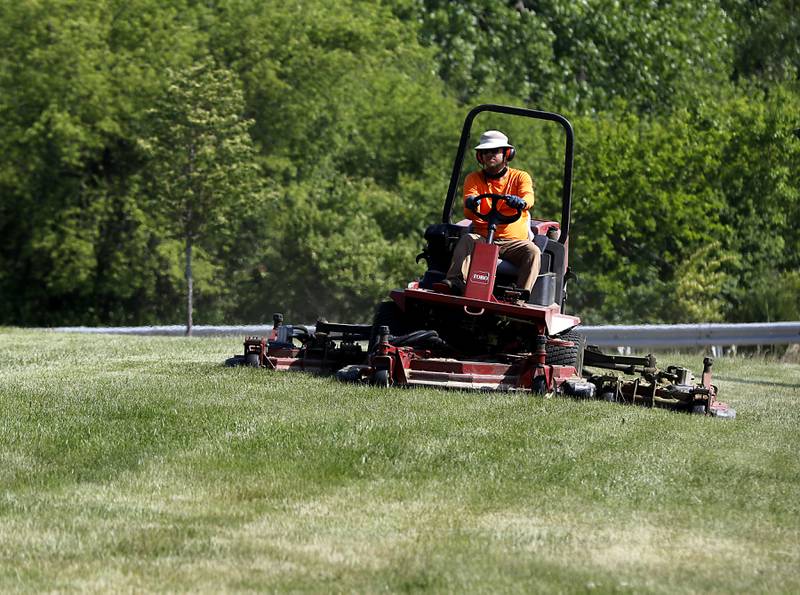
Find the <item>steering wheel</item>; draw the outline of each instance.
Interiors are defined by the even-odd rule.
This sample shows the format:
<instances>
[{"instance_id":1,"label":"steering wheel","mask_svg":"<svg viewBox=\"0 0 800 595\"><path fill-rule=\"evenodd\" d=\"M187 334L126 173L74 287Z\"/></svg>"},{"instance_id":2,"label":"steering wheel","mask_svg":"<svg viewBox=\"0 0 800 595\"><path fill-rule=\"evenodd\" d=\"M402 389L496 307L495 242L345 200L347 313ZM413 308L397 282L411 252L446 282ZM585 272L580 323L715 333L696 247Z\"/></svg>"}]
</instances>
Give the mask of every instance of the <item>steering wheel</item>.
<instances>
[{"instance_id":1,"label":"steering wheel","mask_svg":"<svg viewBox=\"0 0 800 595\"><path fill-rule=\"evenodd\" d=\"M509 195L490 193L484 193L473 197L476 206L469 205L466 207L475 214L477 218L490 224L495 224L499 223L508 224L517 221L522 215L523 209L511 207L507 202ZM489 212L484 214L479 212L477 208L477 203L484 199L488 199L490 206ZM510 208L514 209L516 213L512 215L505 215L499 212L498 207L504 203Z\"/></svg>"}]
</instances>

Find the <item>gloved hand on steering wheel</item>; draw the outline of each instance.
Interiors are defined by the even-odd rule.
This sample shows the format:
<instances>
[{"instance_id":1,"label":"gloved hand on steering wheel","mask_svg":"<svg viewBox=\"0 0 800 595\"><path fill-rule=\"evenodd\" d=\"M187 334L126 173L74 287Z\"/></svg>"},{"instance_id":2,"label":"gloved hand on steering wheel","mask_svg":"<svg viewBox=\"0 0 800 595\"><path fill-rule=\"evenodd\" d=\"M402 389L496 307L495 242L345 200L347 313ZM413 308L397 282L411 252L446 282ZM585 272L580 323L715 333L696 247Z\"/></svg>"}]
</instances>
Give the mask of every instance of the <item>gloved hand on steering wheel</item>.
<instances>
[{"instance_id":1,"label":"gloved hand on steering wheel","mask_svg":"<svg viewBox=\"0 0 800 595\"><path fill-rule=\"evenodd\" d=\"M508 206L521 211L527 208L528 206L525 200L519 196L513 195L506 195L505 199Z\"/></svg>"},{"instance_id":2,"label":"gloved hand on steering wheel","mask_svg":"<svg viewBox=\"0 0 800 595\"><path fill-rule=\"evenodd\" d=\"M465 200L465 206L469 209L474 211L478 209L478 206L480 201L478 196L468 196Z\"/></svg>"}]
</instances>

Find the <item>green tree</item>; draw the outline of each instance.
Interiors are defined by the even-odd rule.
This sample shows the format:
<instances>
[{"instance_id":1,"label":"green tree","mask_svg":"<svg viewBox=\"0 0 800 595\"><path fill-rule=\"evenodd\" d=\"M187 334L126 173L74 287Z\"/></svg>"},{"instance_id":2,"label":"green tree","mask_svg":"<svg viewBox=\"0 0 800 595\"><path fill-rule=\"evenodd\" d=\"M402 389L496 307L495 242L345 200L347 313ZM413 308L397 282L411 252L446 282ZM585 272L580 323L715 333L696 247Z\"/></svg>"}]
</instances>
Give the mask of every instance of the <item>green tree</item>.
<instances>
[{"instance_id":1,"label":"green tree","mask_svg":"<svg viewBox=\"0 0 800 595\"><path fill-rule=\"evenodd\" d=\"M140 141L142 147L151 160L155 208L164 215L164 220L172 237L182 242L185 261L187 335L192 335L195 273L193 263L196 249L212 268L216 250L229 236L232 220L245 203L260 200L257 185L258 174L252 143L248 130L253 122L243 117L244 107L243 94L233 74L207 58L181 69L168 71L170 85L151 112L153 135Z\"/></svg>"},{"instance_id":2,"label":"green tree","mask_svg":"<svg viewBox=\"0 0 800 595\"><path fill-rule=\"evenodd\" d=\"M791 295L796 283L796 274L800 269L800 234L797 224L800 213L800 90L786 85L773 85L768 92L744 87L741 96L719 106L708 115L715 128L726 130L721 164L716 177L708 181L722 190L726 197L723 221L736 232L725 238L724 250L739 256L730 272L737 281L727 296L733 307L732 317L748 321L770 319L778 312L797 310L797 299L785 306L776 306L774 298L779 295ZM765 288L772 292L772 300L761 299Z\"/></svg>"},{"instance_id":3,"label":"green tree","mask_svg":"<svg viewBox=\"0 0 800 595\"><path fill-rule=\"evenodd\" d=\"M687 106L701 97L714 97L727 82L732 68L730 21L716 0L672 0L665 2L623 2L604 0L577 2L570 0L472 0L456 3L439 0L408 0L397 4L396 12L411 20L418 20L420 40L436 48L440 75L464 103L503 98L515 103L558 111L588 113L610 109L613 101L621 98L638 111L663 113L675 106Z\"/></svg>"},{"instance_id":4,"label":"green tree","mask_svg":"<svg viewBox=\"0 0 800 595\"><path fill-rule=\"evenodd\" d=\"M796 80L800 74L800 23L797 0L721 0L720 4L729 15L736 25L735 33L732 37L735 55L734 76L738 78L756 78L768 83L789 80Z\"/></svg>"},{"instance_id":5,"label":"green tree","mask_svg":"<svg viewBox=\"0 0 800 595\"><path fill-rule=\"evenodd\" d=\"M712 129L705 130L692 114L681 110L665 121L656 121L629 113L624 117L611 113L576 120L575 127L582 132L576 156L576 176L570 263L579 275L579 282L573 286L574 308L590 323L671 322L680 320L683 315L676 307L676 296L692 296L689 286L679 286L683 277L703 277L710 265L696 258L710 241L726 237L731 231L721 221L724 204L724 192L708 183L709 172L719 171L721 156L720 133ZM724 304L709 300L707 306L720 307L713 315L718 319L725 315Z\"/></svg>"},{"instance_id":6,"label":"green tree","mask_svg":"<svg viewBox=\"0 0 800 595\"><path fill-rule=\"evenodd\" d=\"M553 53L561 75L561 89L554 99L561 108L586 113L614 109L613 102L622 98L628 107L643 113L666 113L673 109L689 106L703 99L716 97L727 85L731 72L730 21L716 0L670 0L655 2L621 2L614 0L590 0L583 2L564 0L523 0L522 4L540 17L554 34Z\"/></svg>"},{"instance_id":7,"label":"green tree","mask_svg":"<svg viewBox=\"0 0 800 595\"><path fill-rule=\"evenodd\" d=\"M555 36L547 24L536 12L523 8L520 2L484 0L471 0L455 3L444 0L415 0L395 3L395 12L410 23L419 22L419 36L422 43L436 48L439 75L463 103L470 103L481 97L512 97L526 105L541 105L552 97L559 66L554 60L553 48Z\"/></svg>"},{"instance_id":8,"label":"green tree","mask_svg":"<svg viewBox=\"0 0 800 595\"><path fill-rule=\"evenodd\" d=\"M0 246L0 319L18 324L54 324L145 323L171 316L172 282L163 272L171 267L162 250L156 250L158 227L141 201L138 175L143 162L135 146L138 125L162 86L163 67L181 59L203 36L184 19L192 14L153 0L99 0L92 2L49 0L40 2L0 3L0 12L0 188L0 230L5 240Z\"/></svg>"},{"instance_id":9,"label":"green tree","mask_svg":"<svg viewBox=\"0 0 800 595\"><path fill-rule=\"evenodd\" d=\"M223 0L200 3L189 0L44 0L0 3L0 294L0 321L18 324L149 323L181 316L189 236L193 305L209 320L251 321L281 307L292 317L309 318L318 314L367 319L372 300L422 271L413 261L426 225L438 219L463 116L470 105L488 100L560 111L571 118L576 130L575 212L571 262L582 277L572 288L577 309L591 321L675 320L679 317L749 319L779 316L795 311L798 262L798 115L796 10L791 0L674 0L640 3L605 0L472 0L456 3L433 0L283 0ZM176 128L214 126L193 120L206 99L232 118L227 129L245 148L219 144L194 172L235 191L210 199L190 184ZM556 215L562 137L502 123L520 149L519 164L531 170L537 182L537 216ZM208 54L231 81L205 90L191 86L186 65ZM192 191L202 219L187 226L174 189L181 183ZM179 74L192 100L182 103L175 90ZM241 175L225 159L252 171ZM244 181L268 189L267 198Z\"/></svg>"},{"instance_id":10,"label":"green tree","mask_svg":"<svg viewBox=\"0 0 800 595\"><path fill-rule=\"evenodd\" d=\"M271 200L260 217L253 220L259 232L249 256L236 253L230 267L247 271L231 281L232 303L237 303L235 315L265 319L278 308L294 319L308 320L319 314L367 319L375 302L392 287L407 281L418 267L413 260L421 245L421 231L438 217L449 177L450 161L455 151L462 115L436 75L432 51L421 47L413 29L393 16L385 6L361 0L344 2L337 8L322 0L302 2L223 3L211 44L216 55L232 65L241 76L246 92L248 111L256 121L253 131Z\"/></svg>"},{"instance_id":11,"label":"green tree","mask_svg":"<svg viewBox=\"0 0 800 595\"><path fill-rule=\"evenodd\" d=\"M211 43L214 54L238 73L244 85L248 111L256 121L251 134L262 156L265 171L279 186L313 177L327 180L340 174L374 179L389 187L405 173L418 174L434 161L440 166L446 163L438 149L458 136L457 108L436 75L433 54L419 45L414 30L380 3L363 0L342 0L335 5L325 0L270 2L221 2ZM431 148L427 154L419 148Z\"/></svg>"}]
</instances>

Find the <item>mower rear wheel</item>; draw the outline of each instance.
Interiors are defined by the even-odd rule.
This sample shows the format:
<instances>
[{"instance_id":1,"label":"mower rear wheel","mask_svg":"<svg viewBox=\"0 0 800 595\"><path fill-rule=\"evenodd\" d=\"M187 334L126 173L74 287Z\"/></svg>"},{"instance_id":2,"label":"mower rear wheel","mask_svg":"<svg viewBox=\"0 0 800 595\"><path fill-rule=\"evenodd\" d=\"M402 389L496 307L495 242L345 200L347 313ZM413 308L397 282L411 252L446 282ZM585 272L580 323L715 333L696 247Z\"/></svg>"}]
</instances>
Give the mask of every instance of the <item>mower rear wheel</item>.
<instances>
[{"instance_id":1,"label":"mower rear wheel","mask_svg":"<svg viewBox=\"0 0 800 595\"><path fill-rule=\"evenodd\" d=\"M582 334L574 330L570 330L557 336L558 339L572 342L573 346L546 345L546 364L551 365L574 366L579 376L582 374L584 351L586 347L586 337Z\"/></svg>"},{"instance_id":2,"label":"mower rear wheel","mask_svg":"<svg viewBox=\"0 0 800 595\"><path fill-rule=\"evenodd\" d=\"M260 367L260 361L259 354L255 353L247 353L245 360L245 365L252 367Z\"/></svg>"}]
</instances>

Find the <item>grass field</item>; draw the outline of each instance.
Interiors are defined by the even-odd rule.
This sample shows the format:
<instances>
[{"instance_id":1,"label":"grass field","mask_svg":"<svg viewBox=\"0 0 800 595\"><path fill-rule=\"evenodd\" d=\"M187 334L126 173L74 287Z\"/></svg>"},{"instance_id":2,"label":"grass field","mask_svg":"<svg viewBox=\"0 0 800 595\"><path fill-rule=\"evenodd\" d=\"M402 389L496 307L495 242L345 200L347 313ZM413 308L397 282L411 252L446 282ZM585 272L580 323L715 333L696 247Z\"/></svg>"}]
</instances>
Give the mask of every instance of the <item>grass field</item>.
<instances>
[{"instance_id":1,"label":"grass field","mask_svg":"<svg viewBox=\"0 0 800 595\"><path fill-rule=\"evenodd\" d=\"M800 580L800 365L749 359L719 360L714 366L722 397L738 410L734 422L571 399L421 390L383 390L341 385L330 379L222 367L221 362L242 348L238 338L198 339L77 335L3 329L0 344L0 591L166 591L459 592L799 592ZM675 357L673 361L700 371L701 357Z\"/></svg>"}]
</instances>

